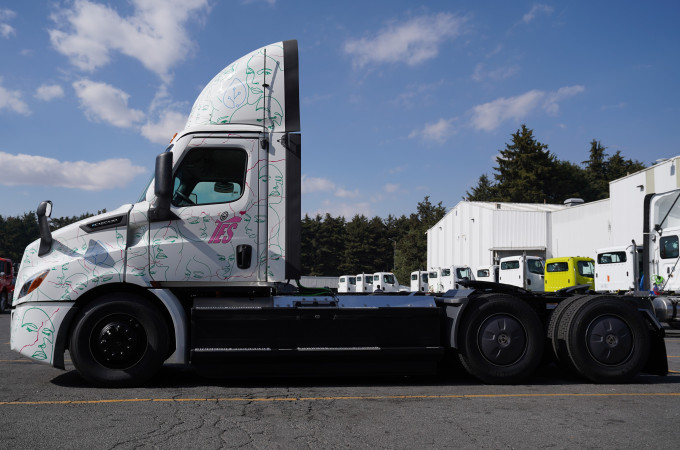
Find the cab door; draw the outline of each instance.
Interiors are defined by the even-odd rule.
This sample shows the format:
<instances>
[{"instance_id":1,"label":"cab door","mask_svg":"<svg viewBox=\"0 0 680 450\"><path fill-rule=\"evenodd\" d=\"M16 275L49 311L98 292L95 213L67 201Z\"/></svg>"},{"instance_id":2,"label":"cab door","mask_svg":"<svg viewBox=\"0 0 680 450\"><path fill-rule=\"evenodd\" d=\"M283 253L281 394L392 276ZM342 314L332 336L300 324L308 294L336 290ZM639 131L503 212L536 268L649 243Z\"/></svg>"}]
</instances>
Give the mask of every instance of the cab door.
<instances>
[{"instance_id":1,"label":"cab door","mask_svg":"<svg viewBox=\"0 0 680 450\"><path fill-rule=\"evenodd\" d=\"M677 233L665 234L658 238L658 253L657 257L659 262L659 274L664 280L658 288L667 291L675 291L680 290L680 264L677 263L680 258L680 239ZM655 279L652 279L650 285L654 285Z\"/></svg>"},{"instance_id":2,"label":"cab door","mask_svg":"<svg viewBox=\"0 0 680 450\"><path fill-rule=\"evenodd\" d=\"M186 136L175 144L176 149L187 148L175 162L173 172L174 186L171 209L175 218L167 221L150 223L150 277L163 285L195 283L208 285L250 283L260 280L264 273L258 269L257 255L262 251L264 231L266 226L266 198L263 206L259 200L258 163L259 142L257 134L236 136L213 137Z\"/></svg>"}]
</instances>

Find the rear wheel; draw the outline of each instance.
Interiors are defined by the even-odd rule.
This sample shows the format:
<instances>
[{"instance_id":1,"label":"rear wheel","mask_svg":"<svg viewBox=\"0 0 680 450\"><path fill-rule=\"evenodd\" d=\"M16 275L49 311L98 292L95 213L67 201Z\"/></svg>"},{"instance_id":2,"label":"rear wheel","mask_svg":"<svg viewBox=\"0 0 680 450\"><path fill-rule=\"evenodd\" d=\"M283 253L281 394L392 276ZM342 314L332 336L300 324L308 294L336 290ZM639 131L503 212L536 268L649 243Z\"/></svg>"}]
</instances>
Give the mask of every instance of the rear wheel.
<instances>
[{"instance_id":1,"label":"rear wheel","mask_svg":"<svg viewBox=\"0 0 680 450\"><path fill-rule=\"evenodd\" d=\"M69 348L74 365L84 378L93 384L111 387L119 387L140 385L154 376L167 356L169 345L169 333L168 328L159 311L144 298L128 294L109 294L85 306L76 319L71 336Z\"/></svg>"},{"instance_id":2,"label":"rear wheel","mask_svg":"<svg viewBox=\"0 0 680 450\"><path fill-rule=\"evenodd\" d=\"M468 310L461 326L459 357L466 370L475 377L486 383L493 384L509 384L516 383L530 376L540 363L543 354L544 340L542 324L536 312L521 300L505 295L491 294L481 296L473 301Z\"/></svg>"},{"instance_id":3,"label":"rear wheel","mask_svg":"<svg viewBox=\"0 0 680 450\"><path fill-rule=\"evenodd\" d=\"M570 307L561 319L557 338L565 344L567 353L572 365L578 373L595 382L602 383L610 382L620 383L628 380L640 372L646 363L650 347L650 339L646 324L637 310L620 299L603 296L579 301Z\"/></svg>"},{"instance_id":4,"label":"rear wheel","mask_svg":"<svg viewBox=\"0 0 680 450\"><path fill-rule=\"evenodd\" d=\"M551 314L547 329L547 336L552 346L553 352L559 364L565 368L573 371L574 369L566 350L566 346L564 342L559 340L558 333L561 319L567 310L578 301L590 296L584 295L577 295L565 299L557 305Z\"/></svg>"}]
</instances>

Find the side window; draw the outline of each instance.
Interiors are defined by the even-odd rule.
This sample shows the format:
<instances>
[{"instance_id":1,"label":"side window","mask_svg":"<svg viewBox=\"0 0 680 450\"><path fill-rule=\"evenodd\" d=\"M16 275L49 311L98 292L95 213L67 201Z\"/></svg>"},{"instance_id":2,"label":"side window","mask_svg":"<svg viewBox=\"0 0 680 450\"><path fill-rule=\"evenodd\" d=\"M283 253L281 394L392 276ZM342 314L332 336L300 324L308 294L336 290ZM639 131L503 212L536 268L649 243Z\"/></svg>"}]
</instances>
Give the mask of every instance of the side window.
<instances>
[{"instance_id":1,"label":"side window","mask_svg":"<svg viewBox=\"0 0 680 450\"><path fill-rule=\"evenodd\" d=\"M519 269L520 266L519 261L506 261L501 263L501 270L506 270Z\"/></svg>"},{"instance_id":2,"label":"side window","mask_svg":"<svg viewBox=\"0 0 680 450\"><path fill-rule=\"evenodd\" d=\"M219 148L199 147L190 151L182 161L175 175L174 183L173 206L183 206L200 205L232 202L241 198L244 191L247 162L247 153L241 148Z\"/></svg>"},{"instance_id":3,"label":"side window","mask_svg":"<svg viewBox=\"0 0 680 450\"><path fill-rule=\"evenodd\" d=\"M477 277L489 277L490 275L490 271L487 269L481 269L477 271Z\"/></svg>"},{"instance_id":4,"label":"side window","mask_svg":"<svg viewBox=\"0 0 680 450\"><path fill-rule=\"evenodd\" d=\"M659 242L660 244L660 257L663 259L667 259L678 258L679 254L679 247L678 236L668 236L666 237L662 237Z\"/></svg>"},{"instance_id":5,"label":"side window","mask_svg":"<svg viewBox=\"0 0 680 450\"><path fill-rule=\"evenodd\" d=\"M578 267L578 271L581 276L593 278L594 276L594 266L592 261L578 261L577 265Z\"/></svg>"},{"instance_id":6,"label":"side window","mask_svg":"<svg viewBox=\"0 0 680 450\"><path fill-rule=\"evenodd\" d=\"M528 268L529 272L542 275L544 272L543 262L540 260L529 260L528 263Z\"/></svg>"},{"instance_id":7,"label":"side window","mask_svg":"<svg viewBox=\"0 0 680 450\"><path fill-rule=\"evenodd\" d=\"M568 263L566 262L552 262L547 264L546 269L547 272L564 272L568 271Z\"/></svg>"}]
</instances>

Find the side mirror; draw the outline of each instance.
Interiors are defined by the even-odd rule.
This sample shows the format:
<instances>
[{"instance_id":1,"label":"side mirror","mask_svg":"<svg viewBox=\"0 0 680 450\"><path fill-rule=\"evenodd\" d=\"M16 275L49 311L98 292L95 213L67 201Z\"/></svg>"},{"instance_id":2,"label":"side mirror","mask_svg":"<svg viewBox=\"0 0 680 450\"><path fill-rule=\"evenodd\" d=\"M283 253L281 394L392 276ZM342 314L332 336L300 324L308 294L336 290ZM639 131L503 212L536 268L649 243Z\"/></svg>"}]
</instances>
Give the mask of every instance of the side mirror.
<instances>
[{"instance_id":1,"label":"side mirror","mask_svg":"<svg viewBox=\"0 0 680 450\"><path fill-rule=\"evenodd\" d=\"M149 219L152 221L160 221L167 220L175 218L170 209L173 184L172 175L172 170L173 156L171 152L165 152L158 155L156 159L155 170L154 193L156 197L155 201L149 211Z\"/></svg>"},{"instance_id":2,"label":"side mirror","mask_svg":"<svg viewBox=\"0 0 680 450\"><path fill-rule=\"evenodd\" d=\"M39 231L41 239L38 254L38 256L42 256L50 252L52 248L52 241L53 243L51 232L49 226L48 219L51 215L52 209L52 202L48 200L40 203L37 209L36 213L38 220Z\"/></svg>"}]
</instances>

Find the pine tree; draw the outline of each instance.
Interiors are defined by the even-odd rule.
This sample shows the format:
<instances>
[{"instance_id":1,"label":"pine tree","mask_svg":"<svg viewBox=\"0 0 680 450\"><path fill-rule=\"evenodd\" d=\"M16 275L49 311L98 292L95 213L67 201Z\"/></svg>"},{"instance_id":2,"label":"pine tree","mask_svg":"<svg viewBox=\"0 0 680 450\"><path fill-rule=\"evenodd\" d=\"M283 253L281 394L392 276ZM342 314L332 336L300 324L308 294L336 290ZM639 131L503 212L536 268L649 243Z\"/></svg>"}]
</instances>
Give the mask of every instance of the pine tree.
<instances>
[{"instance_id":1,"label":"pine tree","mask_svg":"<svg viewBox=\"0 0 680 450\"><path fill-rule=\"evenodd\" d=\"M554 173L555 157L548 151L548 146L536 140L533 135L533 130L528 129L524 123L518 131L512 135L512 144L506 144L506 149L500 151L501 155L495 159L498 165L494 168L496 183L499 188L499 198L509 202L542 203L550 198L550 186Z\"/></svg>"}]
</instances>

